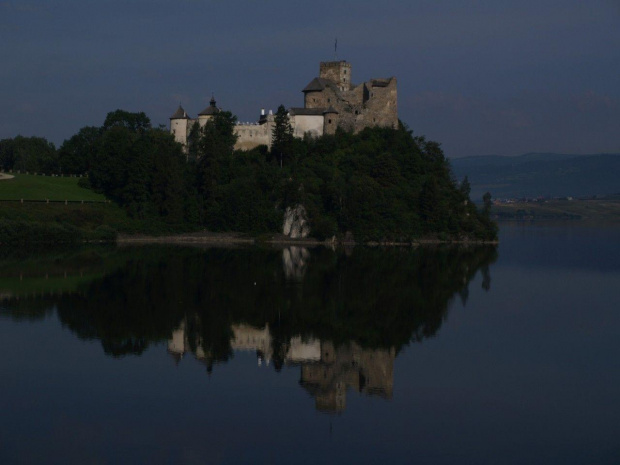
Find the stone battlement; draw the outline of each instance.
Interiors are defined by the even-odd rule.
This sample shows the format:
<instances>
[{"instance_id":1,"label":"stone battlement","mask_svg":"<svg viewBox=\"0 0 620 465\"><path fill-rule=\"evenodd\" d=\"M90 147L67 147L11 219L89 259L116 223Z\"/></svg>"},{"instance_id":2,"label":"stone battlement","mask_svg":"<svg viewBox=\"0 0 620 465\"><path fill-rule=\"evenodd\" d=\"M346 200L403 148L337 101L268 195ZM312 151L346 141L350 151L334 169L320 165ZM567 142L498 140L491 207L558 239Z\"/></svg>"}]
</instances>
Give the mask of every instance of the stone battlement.
<instances>
[{"instance_id":1,"label":"stone battlement","mask_svg":"<svg viewBox=\"0 0 620 465\"><path fill-rule=\"evenodd\" d=\"M304 108L289 108L289 117L295 136L300 138L307 134L314 137L335 133L337 126L348 131L358 132L367 127L377 126L398 128L397 81L395 77L385 78L375 78L358 85L352 84L352 65L344 60L340 61L321 62L319 68L319 77L314 78L302 91L304 95ZM262 109L258 122L238 123L235 128L238 139L235 149L248 150L261 145L271 146L271 136L275 121L271 112L267 116ZM213 115L220 111L213 97L209 106L192 120L181 106L170 118L170 131L181 144L186 145L189 132L196 123L202 128Z\"/></svg>"}]
</instances>

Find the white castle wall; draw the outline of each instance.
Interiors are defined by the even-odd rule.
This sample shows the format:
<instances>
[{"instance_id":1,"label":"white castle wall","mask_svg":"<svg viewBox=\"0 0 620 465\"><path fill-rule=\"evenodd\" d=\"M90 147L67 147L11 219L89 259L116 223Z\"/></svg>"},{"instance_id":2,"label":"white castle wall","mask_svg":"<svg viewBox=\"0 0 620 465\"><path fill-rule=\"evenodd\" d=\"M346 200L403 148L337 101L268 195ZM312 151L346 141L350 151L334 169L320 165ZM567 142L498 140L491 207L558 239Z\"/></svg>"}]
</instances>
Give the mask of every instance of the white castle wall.
<instances>
[{"instance_id":1,"label":"white castle wall","mask_svg":"<svg viewBox=\"0 0 620 465\"><path fill-rule=\"evenodd\" d=\"M324 121L325 117L322 115L291 115L289 118L294 131L294 136L301 139L307 132L313 137L319 137L323 135L324 127Z\"/></svg>"}]
</instances>

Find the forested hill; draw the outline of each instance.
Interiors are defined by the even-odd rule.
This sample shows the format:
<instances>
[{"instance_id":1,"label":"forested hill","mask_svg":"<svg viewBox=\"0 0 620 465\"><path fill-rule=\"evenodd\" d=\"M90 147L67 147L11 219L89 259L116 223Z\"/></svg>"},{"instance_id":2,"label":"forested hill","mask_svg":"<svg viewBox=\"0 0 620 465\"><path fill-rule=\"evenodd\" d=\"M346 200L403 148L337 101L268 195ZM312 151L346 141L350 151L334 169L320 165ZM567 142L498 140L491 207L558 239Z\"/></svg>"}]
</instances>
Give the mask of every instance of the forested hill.
<instances>
[{"instance_id":1,"label":"forested hill","mask_svg":"<svg viewBox=\"0 0 620 465\"><path fill-rule=\"evenodd\" d=\"M550 197L579 197L620 193L620 154L604 154L576 155L545 153L530 153L519 156L511 157L494 155L469 157L450 159L454 174L459 180L467 176L471 186L471 196L474 201L479 201L484 193L488 191L497 198Z\"/></svg>"},{"instance_id":2,"label":"forested hill","mask_svg":"<svg viewBox=\"0 0 620 465\"><path fill-rule=\"evenodd\" d=\"M356 135L338 129L334 136L295 138L285 108L280 105L276 115L271 149L264 145L249 151L234 151L236 116L227 111L219 111L201 128L197 123L191 128L186 151L164 128L153 128L147 115L119 110L109 113L101 127L84 127L57 150L43 139L19 138L0 141L0 165L1 169L52 174L88 174L80 180L80 185L100 193L126 211L129 220L152 225L152 229L168 232L203 230L257 234L285 234L295 238L309 236L319 240L339 238L361 242L407 242L421 238L437 240L496 240L498 226L490 219L491 199L489 195L480 209L470 201L468 183L455 181L439 143L416 137L403 125L398 128L367 128ZM294 222L297 226L294 233L284 226Z\"/></svg>"}]
</instances>

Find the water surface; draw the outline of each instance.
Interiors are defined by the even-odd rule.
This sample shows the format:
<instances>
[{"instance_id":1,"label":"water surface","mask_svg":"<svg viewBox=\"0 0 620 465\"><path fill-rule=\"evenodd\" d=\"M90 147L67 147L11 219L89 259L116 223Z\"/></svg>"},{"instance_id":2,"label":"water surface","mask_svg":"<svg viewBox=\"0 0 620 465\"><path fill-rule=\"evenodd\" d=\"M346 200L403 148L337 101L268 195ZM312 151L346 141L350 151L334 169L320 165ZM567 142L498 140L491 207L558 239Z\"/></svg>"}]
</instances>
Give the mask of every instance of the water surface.
<instances>
[{"instance_id":1,"label":"water surface","mask_svg":"<svg viewBox=\"0 0 620 465\"><path fill-rule=\"evenodd\" d=\"M106 248L32 255L6 250L0 259L0 463L368 463L616 463L620 460L619 389L620 229L506 225L502 227L500 248L355 249L335 252L322 249L200 249L177 247Z\"/></svg>"}]
</instances>

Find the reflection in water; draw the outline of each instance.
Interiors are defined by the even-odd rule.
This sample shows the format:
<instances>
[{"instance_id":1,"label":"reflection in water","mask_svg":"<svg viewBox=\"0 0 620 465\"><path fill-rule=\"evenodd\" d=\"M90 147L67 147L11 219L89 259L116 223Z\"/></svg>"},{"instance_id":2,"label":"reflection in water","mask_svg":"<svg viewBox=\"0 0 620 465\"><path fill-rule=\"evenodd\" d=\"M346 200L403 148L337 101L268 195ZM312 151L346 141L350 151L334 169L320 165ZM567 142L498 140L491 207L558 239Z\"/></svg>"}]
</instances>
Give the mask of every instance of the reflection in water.
<instances>
[{"instance_id":1,"label":"reflection in water","mask_svg":"<svg viewBox=\"0 0 620 465\"><path fill-rule=\"evenodd\" d=\"M316 400L316 409L328 412L339 412L344 410L346 405L346 389L350 388L368 395L375 395L388 399L392 398L393 382L393 366L396 353L395 348L383 349L365 349L353 342L336 346L332 342L315 339L305 340L298 335L281 344L277 352L285 354L283 361L286 366L301 366L301 376L300 383ZM232 325L233 337L230 344L234 351L256 351L259 367L265 362L268 367L274 354L273 339L268 326L257 328L244 324ZM173 333L168 343L168 350L177 364L187 352L194 352L195 359L207 365L208 373L212 372L212 361L200 345L193 350L189 346L190 337L187 332L187 325L184 320ZM282 365L275 365L278 371Z\"/></svg>"},{"instance_id":2,"label":"reflection in water","mask_svg":"<svg viewBox=\"0 0 620 465\"><path fill-rule=\"evenodd\" d=\"M482 271L484 289L491 287L489 265L497 258L496 249L491 247L396 249L385 250L357 248L347 253L291 247L281 251L264 249L212 250L172 247L144 247L83 252L42 262L0 261L1 316L34 319L50 315L54 308L60 321L80 338L100 340L106 354L117 357L141 353L153 344L167 343L168 352L178 364L186 354L191 354L212 373L216 364L229 361L236 351L249 350L257 353L258 363L280 371L284 366L300 367L300 385L315 398L317 410L333 412L345 410L347 389L388 399L392 397L394 360L403 346L435 335L446 318L452 300L456 295L466 302L469 284L478 271ZM41 284L41 274L54 275L58 271L80 270L48 285L45 292L34 292ZM28 276L16 281L15 276Z\"/></svg>"},{"instance_id":3,"label":"reflection in water","mask_svg":"<svg viewBox=\"0 0 620 465\"><path fill-rule=\"evenodd\" d=\"M291 280L297 280L301 281L304 277L307 259L309 258L309 253L308 248L292 246L284 249L282 252L282 256L284 271L287 278Z\"/></svg>"},{"instance_id":4,"label":"reflection in water","mask_svg":"<svg viewBox=\"0 0 620 465\"><path fill-rule=\"evenodd\" d=\"M392 398L393 382L393 365L396 354L394 348L386 349L364 349L353 342L336 348L331 342L321 343L321 359L316 363L302 363L300 384L316 399L316 408L322 411L335 412L344 411L346 404L346 389L351 388L359 392L369 395L377 395L388 399Z\"/></svg>"}]
</instances>

